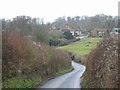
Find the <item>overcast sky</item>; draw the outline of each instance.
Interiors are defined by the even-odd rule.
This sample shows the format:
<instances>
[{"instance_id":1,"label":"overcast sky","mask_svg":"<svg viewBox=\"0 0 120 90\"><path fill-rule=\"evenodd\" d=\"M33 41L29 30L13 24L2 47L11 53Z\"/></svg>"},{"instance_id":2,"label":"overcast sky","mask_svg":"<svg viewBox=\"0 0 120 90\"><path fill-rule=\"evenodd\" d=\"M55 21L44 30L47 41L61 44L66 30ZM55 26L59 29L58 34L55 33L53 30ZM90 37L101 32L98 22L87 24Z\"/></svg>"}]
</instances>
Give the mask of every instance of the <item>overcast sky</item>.
<instances>
[{"instance_id":1,"label":"overcast sky","mask_svg":"<svg viewBox=\"0 0 120 90\"><path fill-rule=\"evenodd\" d=\"M58 17L65 16L81 16L85 15L89 16L93 16L97 14L103 14L115 16L118 15L118 1L120 1L120 0L0 0L0 18L5 18L9 19L15 17L15 16L24 15L33 17L44 18L44 21L47 22L51 22Z\"/></svg>"}]
</instances>

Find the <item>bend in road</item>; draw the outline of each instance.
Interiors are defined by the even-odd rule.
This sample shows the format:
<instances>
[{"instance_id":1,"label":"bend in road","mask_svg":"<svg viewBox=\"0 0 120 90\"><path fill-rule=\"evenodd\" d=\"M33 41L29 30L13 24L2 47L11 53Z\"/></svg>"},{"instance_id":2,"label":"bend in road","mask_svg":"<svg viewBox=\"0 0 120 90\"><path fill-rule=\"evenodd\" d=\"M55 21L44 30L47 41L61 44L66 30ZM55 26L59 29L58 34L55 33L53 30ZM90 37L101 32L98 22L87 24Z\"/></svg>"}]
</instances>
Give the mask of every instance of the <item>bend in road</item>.
<instances>
[{"instance_id":1,"label":"bend in road","mask_svg":"<svg viewBox=\"0 0 120 90\"><path fill-rule=\"evenodd\" d=\"M57 77L53 79L52 79L46 83L41 87L38 88L80 88L81 87L80 84L81 78L80 78L85 71L86 67L83 65L77 63L73 61L72 60L72 65L74 69L72 72L65 74L61 76Z\"/></svg>"}]
</instances>

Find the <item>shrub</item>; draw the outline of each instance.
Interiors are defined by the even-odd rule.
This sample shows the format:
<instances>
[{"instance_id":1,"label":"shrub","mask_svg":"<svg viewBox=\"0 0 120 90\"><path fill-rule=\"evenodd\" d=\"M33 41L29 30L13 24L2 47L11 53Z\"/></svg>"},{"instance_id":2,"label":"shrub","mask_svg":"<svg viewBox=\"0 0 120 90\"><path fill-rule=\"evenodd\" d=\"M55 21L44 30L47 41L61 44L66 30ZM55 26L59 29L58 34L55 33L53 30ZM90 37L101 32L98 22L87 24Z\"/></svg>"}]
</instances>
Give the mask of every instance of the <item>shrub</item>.
<instances>
[{"instance_id":1,"label":"shrub","mask_svg":"<svg viewBox=\"0 0 120 90\"><path fill-rule=\"evenodd\" d=\"M87 68L83 82L84 82L85 86L85 87L92 88L118 88L119 81L118 80L118 63L117 65L118 61L118 42L117 38L110 38L112 37L104 39L103 39L99 45L88 55L87 64L86 66Z\"/></svg>"},{"instance_id":2,"label":"shrub","mask_svg":"<svg viewBox=\"0 0 120 90\"><path fill-rule=\"evenodd\" d=\"M49 45L52 46L56 46L61 42L59 40L55 38L51 38L49 42Z\"/></svg>"},{"instance_id":3,"label":"shrub","mask_svg":"<svg viewBox=\"0 0 120 90\"><path fill-rule=\"evenodd\" d=\"M36 42L41 42L48 43L48 38L46 32L43 30L36 30L35 34L34 39Z\"/></svg>"},{"instance_id":4,"label":"shrub","mask_svg":"<svg viewBox=\"0 0 120 90\"><path fill-rule=\"evenodd\" d=\"M4 33L3 31L2 37L3 35L2 40L2 45L3 43L2 52L2 61L3 59L2 63L3 67L2 70L3 68L3 74L4 78L9 77L13 77L22 72L22 69L26 67L29 67L30 63L30 62L33 58L33 55L32 51L33 51L30 45L27 45L30 43L27 43L23 37L18 35L18 34L11 32L5 31Z\"/></svg>"},{"instance_id":5,"label":"shrub","mask_svg":"<svg viewBox=\"0 0 120 90\"><path fill-rule=\"evenodd\" d=\"M43 43L36 43L36 45L29 41L29 42L23 37L16 33L5 31L3 33L2 41L3 45L2 50L2 57L3 63L2 61L3 68L2 66L3 76L3 82L11 78L17 77L24 76L24 75L28 77L28 79L32 78L35 74L35 76L37 75L41 77L41 78L45 78L50 77L55 75L53 74L55 74L61 70L66 69L67 69L71 68L71 64L70 57L68 54L68 53L58 50Z\"/></svg>"},{"instance_id":6,"label":"shrub","mask_svg":"<svg viewBox=\"0 0 120 90\"><path fill-rule=\"evenodd\" d=\"M59 44L59 46L64 46L69 44L80 40L81 39L71 39L73 40L69 40L61 41Z\"/></svg>"},{"instance_id":7,"label":"shrub","mask_svg":"<svg viewBox=\"0 0 120 90\"><path fill-rule=\"evenodd\" d=\"M71 35L70 31L67 31L62 34L66 37L64 38L69 40L74 38L72 34Z\"/></svg>"}]
</instances>

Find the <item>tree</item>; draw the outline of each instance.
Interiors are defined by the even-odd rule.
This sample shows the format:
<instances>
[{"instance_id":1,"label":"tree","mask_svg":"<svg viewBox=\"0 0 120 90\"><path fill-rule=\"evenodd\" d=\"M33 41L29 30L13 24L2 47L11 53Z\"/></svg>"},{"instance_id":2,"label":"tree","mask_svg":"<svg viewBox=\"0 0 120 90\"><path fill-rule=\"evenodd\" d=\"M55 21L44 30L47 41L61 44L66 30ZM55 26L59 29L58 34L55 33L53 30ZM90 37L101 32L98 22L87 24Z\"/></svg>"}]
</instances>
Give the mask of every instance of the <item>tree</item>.
<instances>
[{"instance_id":1,"label":"tree","mask_svg":"<svg viewBox=\"0 0 120 90\"><path fill-rule=\"evenodd\" d=\"M50 46L54 46L58 45L61 39L65 37L64 36L62 32L56 30L54 31L49 31L49 44Z\"/></svg>"},{"instance_id":2,"label":"tree","mask_svg":"<svg viewBox=\"0 0 120 90\"><path fill-rule=\"evenodd\" d=\"M71 35L70 31L67 31L63 33L65 37L65 38L69 40L74 38L72 34Z\"/></svg>"},{"instance_id":3,"label":"tree","mask_svg":"<svg viewBox=\"0 0 120 90\"><path fill-rule=\"evenodd\" d=\"M37 30L35 34L34 39L36 42L41 42L48 43L48 38L44 30Z\"/></svg>"},{"instance_id":4,"label":"tree","mask_svg":"<svg viewBox=\"0 0 120 90\"><path fill-rule=\"evenodd\" d=\"M50 38L49 43L50 46L56 46L61 42L56 38Z\"/></svg>"},{"instance_id":5,"label":"tree","mask_svg":"<svg viewBox=\"0 0 120 90\"><path fill-rule=\"evenodd\" d=\"M66 24L66 22L65 17L60 17L56 19L54 23L53 21L53 25L57 28L64 28Z\"/></svg>"}]
</instances>

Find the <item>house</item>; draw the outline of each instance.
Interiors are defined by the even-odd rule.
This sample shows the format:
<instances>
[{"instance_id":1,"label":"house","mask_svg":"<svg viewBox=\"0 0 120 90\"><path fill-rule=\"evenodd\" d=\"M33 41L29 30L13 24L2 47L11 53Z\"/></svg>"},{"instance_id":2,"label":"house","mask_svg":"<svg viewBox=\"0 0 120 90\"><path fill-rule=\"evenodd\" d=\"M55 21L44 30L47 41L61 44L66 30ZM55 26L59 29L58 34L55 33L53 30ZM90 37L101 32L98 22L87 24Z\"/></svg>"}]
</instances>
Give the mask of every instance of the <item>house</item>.
<instances>
[{"instance_id":1,"label":"house","mask_svg":"<svg viewBox=\"0 0 120 90\"><path fill-rule=\"evenodd\" d=\"M70 30L70 31L73 36L75 35L75 31L74 30Z\"/></svg>"},{"instance_id":2,"label":"house","mask_svg":"<svg viewBox=\"0 0 120 90\"><path fill-rule=\"evenodd\" d=\"M79 35L82 35L81 31L79 29L75 29L71 28L67 23L64 27L59 29L59 31L61 31L63 33L69 31L70 31L70 32L74 37L79 38L81 36ZM54 31L52 30L57 30L55 27L50 30Z\"/></svg>"},{"instance_id":3,"label":"house","mask_svg":"<svg viewBox=\"0 0 120 90\"><path fill-rule=\"evenodd\" d=\"M97 36L101 37L109 30L106 29L95 29L91 31L91 35L94 36L99 37Z\"/></svg>"},{"instance_id":4,"label":"house","mask_svg":"<svg viewBox=\"0 0 120 90\"><path fill-rule=\"evenodd\" d=\"M120 29L120 28L113 28L112 32L115 32L113 33L118 34L118 32Z\"/></svg>"},{"instance_id":5,"label":"house","mask_svg":"<svg viewBox=\"0 0 120 90\"><path fill-rule=\"evenodd\" d=\"M110 31L110 35L115 36L113 35L118 35L120 28L113 28L111 32Z\"/></svg>"},{"instance_id":6,"label":"house","mask_svg":"<svg viewBox=\"0 0 120 90\"><path fill-rule=\"evenodd\" d=\"M81 31L79 30L75 30L74 33L75 36L80 36L81 35Z\"/></svg>"}]
</instances>

